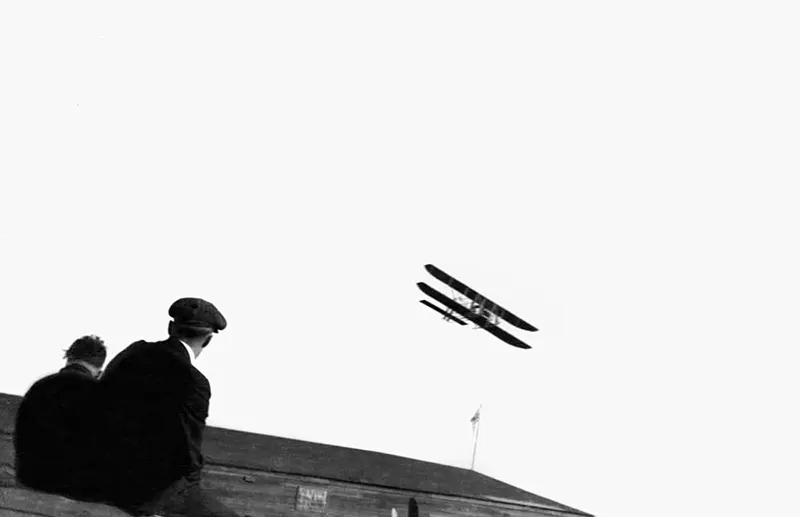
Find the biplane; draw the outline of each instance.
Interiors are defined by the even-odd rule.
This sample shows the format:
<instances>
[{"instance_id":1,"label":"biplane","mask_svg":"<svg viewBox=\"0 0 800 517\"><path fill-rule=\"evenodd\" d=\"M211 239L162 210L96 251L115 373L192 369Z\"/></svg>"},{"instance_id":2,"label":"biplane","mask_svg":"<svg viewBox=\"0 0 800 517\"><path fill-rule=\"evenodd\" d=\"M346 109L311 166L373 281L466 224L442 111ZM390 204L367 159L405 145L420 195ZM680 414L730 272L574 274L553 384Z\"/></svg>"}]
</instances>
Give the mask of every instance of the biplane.
<instances>
[{"instance_id":1,"label":"biplane","mask_svg":"<svg viewBox=\"0 0 800 517\"><path fill-rule=\"evenodd\" d=\"M443 305L445 310L426 300L420 300L421 303L441 314L448 321L453 321L460 325L468 325L461 318L468 320L475 324L477 328L482 328L510 345L528 350L532 347L499 327L501 319L520 329L528 331L537 331L538 329L529 323L432 265L428 264L424 267L433 277L448 285L453 292L452 298L445 295L422 282L416 283L420 290L434 300Z\"/></svg>"}]
</instances>

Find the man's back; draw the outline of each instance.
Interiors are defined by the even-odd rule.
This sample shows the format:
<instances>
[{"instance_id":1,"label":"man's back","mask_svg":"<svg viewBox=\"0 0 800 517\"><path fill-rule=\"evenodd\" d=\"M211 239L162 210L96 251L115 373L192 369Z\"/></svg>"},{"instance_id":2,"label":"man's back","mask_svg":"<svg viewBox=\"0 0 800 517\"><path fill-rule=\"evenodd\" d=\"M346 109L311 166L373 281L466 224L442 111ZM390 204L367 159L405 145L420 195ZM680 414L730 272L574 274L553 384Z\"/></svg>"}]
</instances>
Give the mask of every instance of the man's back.
<instances>
[{"instance_id":1,"label":"man's back","mask_svg":"<svg viewBox=\"0 0 800 517\"><path fill-rule=\"evenodd\" d=\"M87 490L92 492L97 483L92 467L92 454L86 452L95 442L99 430L98 383L84 367L69 365L57 373L45 377L36 382L26 393L17 412L14 436L17 478L19 482L32 488L77 497L85 497Z\"/></svg>"},{"instance_id":2,"label":"man's back","mask_svg":"<svg viewBox=\"0 0 800 517\"><path fill-rule=\"evenodd\" d=\"M208 411L210 388L207 379L191 365L186 351L178 340L170 339L166 341L152 343L142 341L132 344L117 356L107 367L100 384L107 399L107 409L110 462L107 468L116 488L112 496L114 500L125 504L138 503L148 499L181 477L199 476L202 468L202 435Z\"/></svg>"}]
</instances>

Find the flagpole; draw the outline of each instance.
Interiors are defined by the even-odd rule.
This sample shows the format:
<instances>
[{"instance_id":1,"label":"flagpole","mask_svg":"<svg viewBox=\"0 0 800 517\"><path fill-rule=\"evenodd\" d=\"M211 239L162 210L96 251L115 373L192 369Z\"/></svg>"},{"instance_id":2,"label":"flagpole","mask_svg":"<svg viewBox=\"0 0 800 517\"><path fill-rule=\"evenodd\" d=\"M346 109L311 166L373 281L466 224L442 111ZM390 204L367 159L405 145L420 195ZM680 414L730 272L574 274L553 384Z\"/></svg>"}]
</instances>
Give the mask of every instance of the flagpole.
<instances>
[{"instance_id":1,"label":"flagpole","mask_svg":"<svg viewBox=\"0 0 800 517\"><path fill-rule=\"evenodd\" d=\"M474 466L477 447L479 430L480 426L480 420L478 420L476 430L476 434L474 443L472 459L471 470L474 470Z\"/></svg>"},{"instance_id":2,"label":"flagpole","mask_svg":"<svg viewBox=\"0 0 800 517\"><path fill-rule=\"evenodd\" d=\"M474 466L477 448L478 439L479 435L480 423L480 411L483 405L481 404L472 419L475 424L475 435L473 447L473 453L472 457L471 470L474 470Z\"/></svg>"}]
</instances>

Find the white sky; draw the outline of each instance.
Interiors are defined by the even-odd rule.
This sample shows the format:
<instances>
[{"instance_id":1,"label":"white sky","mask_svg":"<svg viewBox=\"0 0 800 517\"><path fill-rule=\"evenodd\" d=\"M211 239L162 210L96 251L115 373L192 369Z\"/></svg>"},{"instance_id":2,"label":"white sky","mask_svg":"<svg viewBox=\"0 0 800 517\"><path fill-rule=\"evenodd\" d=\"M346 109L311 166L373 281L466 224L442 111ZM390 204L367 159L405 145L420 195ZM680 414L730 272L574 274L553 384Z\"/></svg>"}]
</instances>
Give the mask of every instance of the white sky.
<instances>
[{"instance_id":1,"label":"white sky","mask_svg":"<svg viewBox=\"0 0 800 517\"><path fill-rule=\"evenodd\" d=\"M797 362L800 273L798 187L798 10L789 3L403 2L138 2L125 9L118 3L4 3L0 11L0 168L2 172L0 282L4 348L0 369L0 391L21 394L35 379L62 366L61 351L82 334L99 333L114 355L132 341L165 337L168 305L179 296L206 297L222 310L230 324L197 363L212 382L211 425L380 451L465 467L471 462L471 414L484 403L476 470L601 517L795 514L798 480ZM513 331L534 349L515 350L482 331L448 324L418 302L417 280L441 287L421 266L431 262L540 327L538 334Z\"/></svg>"}]
</instances>

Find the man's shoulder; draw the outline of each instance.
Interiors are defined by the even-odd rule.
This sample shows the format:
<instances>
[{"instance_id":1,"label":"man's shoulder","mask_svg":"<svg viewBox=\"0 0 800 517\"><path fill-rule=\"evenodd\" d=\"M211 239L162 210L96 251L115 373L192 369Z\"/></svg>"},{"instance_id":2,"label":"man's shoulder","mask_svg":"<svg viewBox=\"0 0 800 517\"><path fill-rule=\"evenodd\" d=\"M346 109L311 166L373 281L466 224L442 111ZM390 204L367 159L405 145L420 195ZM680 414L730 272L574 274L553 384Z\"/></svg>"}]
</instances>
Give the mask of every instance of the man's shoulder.
<instances>
[{"instance_id":1,"label":"man's shoulder","mask_svg":"<svg viewBox=\"0 0 800 517\"><path fill-rule=\"evenodd\" d=\"M162 348L168 344L170 340L157 341L153 341L139 340L129 345L122 351L124 352L129 350L134 351L154 349Z\"/></svg>"},{"instance_id":2,"label":"man's shoulder","mask_svg":"<svg viewBox=\"0 0 800 517\"><path fill-rule=\"evenodd\" d=\"M180 355L185 352L179 342L172 340L166 340L157 342L139 341L133 343L121 351L107 366L101 380L109 381L120 376L139 375L147 371L151 375L161 371L180 371L185 363L188 367L188 358L184 358Z\"/></svg>"},{"instance_id":3,"label":"man's shoulder","mask_svg":"<svg viewBox=\"0 0 800 517\"><path fill-rule=\"evenodd\" d=\"M91 375L80 373L74 370L66 370L62 368L59 372L54 372L43 377L34 382L32 386L26 391L26 396L60 387L61 386L72 384L95 384L96 380Z\"/></svg>"},{"instance_id":4,"label":"man's shoulder","mask_svg":"<svg viewBox=\"0 0 800 517\"><path fill-rule=\"evenodd\" d=\"M75 400L83 400L75 398L93 394L97 384L96 380L86 375L71 373L63 373L59 372L50 374L36 381L26 392L21 401L21 407L62 407L66 401Z\"/></svg>"},{"instance_id":5,"label":"man's shoulder","mask_svg":"<svg viewBox=\"0 0 800 517\"><path fill-rule=\"evenodd\" d=\"M175 342L169 340L150 342L151 341L140 340L129 345L118 354L111 362L122 360L131 357L138 357L145 355L155 357L166 357L171 355L175 355L175 350L179 350ZM181 344L177 343L178 347Z\"/></svg>"},{"instance_id":6,"label":"man's shoulder","mask_svg":"<svg viewBox=\"0 0 800 517\"><path fill-rule=\"evenodd\" d=\"M35 381L28 389L23 396L22 400L22 404L30 403L30 401L38 399L49 394L48 392L52 391L54 381L56 381L58 377L58 373L51 373Z\"/></svg>"}]
</instances>

